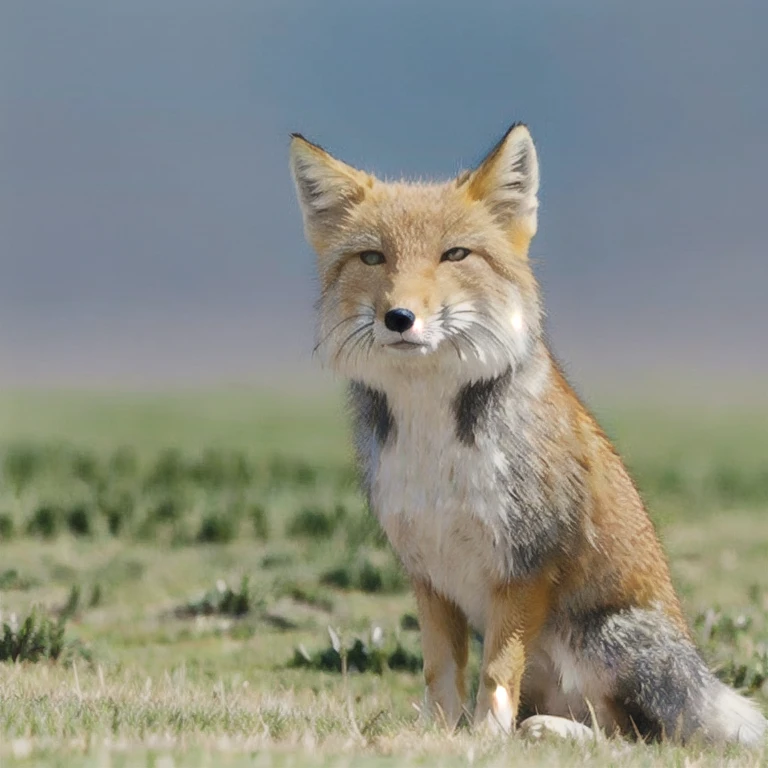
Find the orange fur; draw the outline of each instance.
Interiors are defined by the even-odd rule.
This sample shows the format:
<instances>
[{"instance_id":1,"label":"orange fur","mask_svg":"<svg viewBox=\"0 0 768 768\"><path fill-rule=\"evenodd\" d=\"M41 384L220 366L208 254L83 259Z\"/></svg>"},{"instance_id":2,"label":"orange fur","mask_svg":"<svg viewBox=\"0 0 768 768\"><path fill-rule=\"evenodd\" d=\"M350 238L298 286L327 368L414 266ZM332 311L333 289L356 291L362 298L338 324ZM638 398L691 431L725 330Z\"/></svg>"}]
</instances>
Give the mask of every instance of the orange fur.
<instances>
[{"instance_id":1,"label":"orange fur","mask_svg":"<svg viewBox=\"0 0 768 768\"><path fill-rule=\"evenodd\" d=\"M490 713L504 731L514 727L520 701L526 659L530 646L546 621L549 613L553 586L548 573L540 577L526 583L507 584L493 590L490 617L484 640L482 672L475 714L476 723L483 721ZM510 705L511 722L506 723L493 694L502 688Z\"/></svg>"},{"instance_id":2,"label":"orange fur","mask_svg":"<svg viewBox=\"0 0 768 768\"><path fill-rule=\"evenodd\" d=\"M463 701L466 695L466 670L468 658L468 624L463 612L453 603L435 592L428 583L414 579L413 588L417 603L425 659L424 676L429 697L441 708L446 723L453 727L461 715ZM447 673L457 695L450 702L446 701L440 688Z\"/></svg>"}]
</instances>

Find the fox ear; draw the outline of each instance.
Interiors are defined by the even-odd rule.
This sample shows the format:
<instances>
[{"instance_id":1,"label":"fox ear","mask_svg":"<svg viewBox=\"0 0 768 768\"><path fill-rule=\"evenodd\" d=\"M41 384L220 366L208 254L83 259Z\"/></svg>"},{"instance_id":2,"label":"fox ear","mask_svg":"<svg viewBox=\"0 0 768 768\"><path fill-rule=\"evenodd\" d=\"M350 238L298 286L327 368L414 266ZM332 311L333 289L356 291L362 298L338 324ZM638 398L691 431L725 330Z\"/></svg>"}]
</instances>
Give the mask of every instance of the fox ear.
<instances>
[{"instance_id":1,"label":"fox ear","mask_svg":"<svg viewBox=\"0 0 768 768\"><path fill-rule=\"evenodd\" d=\"M297 191L306 229L309 234L328 226L333 226L346 211L364 197L366 187L370 186L372 178L366 174L334 158L319 146L308 141L299 134L293 134L290 149L290 167Z\"/></svg>"},{"instance_id":2,"label":"fox ear","mask_svg":"<svg viewBox=\"0 0 768 768\"><path fill-rule=\"evenodd\" d=\"M465 186L470 196L476 200L483 201L502 221L511 226L524 228L531 236L536 233L539 180L539 170L536 150L528 128L519 123L512 126L476 169L459 179L459 185Z\"/></svg>"}]
</instances>

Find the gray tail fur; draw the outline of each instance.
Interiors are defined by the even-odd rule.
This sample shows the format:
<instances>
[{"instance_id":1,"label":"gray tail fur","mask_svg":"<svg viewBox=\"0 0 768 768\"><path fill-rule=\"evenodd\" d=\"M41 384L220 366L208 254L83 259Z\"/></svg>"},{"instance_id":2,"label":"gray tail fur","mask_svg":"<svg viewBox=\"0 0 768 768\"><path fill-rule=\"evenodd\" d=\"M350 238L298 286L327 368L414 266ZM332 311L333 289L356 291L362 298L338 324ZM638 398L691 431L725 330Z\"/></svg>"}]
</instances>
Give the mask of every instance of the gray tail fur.
<instances>
[{"instance_id":1,"label":"gray tail fur","mask_svg":"<svg viewBox=\"0 0 768 768\"><path fill-rule=\"evenodd\" d=\"M582 617L581 656L592 668L611 698L615 708L628 718L642 735L688 740L695 737L717 742L731 742L754 746L762 744L768 723L754 703L741 696L717 679L707 667L692 642L659 611L632 608L625 610L592 615L586 623Z\"/></svg>"}]
</instances>

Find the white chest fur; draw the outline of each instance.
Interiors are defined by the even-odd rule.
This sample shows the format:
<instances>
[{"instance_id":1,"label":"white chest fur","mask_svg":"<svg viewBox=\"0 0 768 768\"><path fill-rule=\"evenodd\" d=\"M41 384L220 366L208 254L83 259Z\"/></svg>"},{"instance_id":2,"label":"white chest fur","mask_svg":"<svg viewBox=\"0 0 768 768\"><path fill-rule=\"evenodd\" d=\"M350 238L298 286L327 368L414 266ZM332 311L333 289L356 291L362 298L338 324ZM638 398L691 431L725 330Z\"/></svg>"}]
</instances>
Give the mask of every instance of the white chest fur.
<instances>
[{"instance_id":1,"label":"white chest fur","mask_svg":"<svg viewBox=\"0 0 768 768\"><path fill-rule=\"evenodd\" d=\"M482 631L485 625L486 601L490 584L503 578L504 561L497 548L502 539L503 503L497 478L501 455L486 441L470 447L458 440L452 397L423 387L414 386L387 396L395 426L389 438L380 450L372 445L370 482L372 507L410 575L429 580L435 590L456 602L465 612L473 626Z\"/></svg>"}]
</instances>

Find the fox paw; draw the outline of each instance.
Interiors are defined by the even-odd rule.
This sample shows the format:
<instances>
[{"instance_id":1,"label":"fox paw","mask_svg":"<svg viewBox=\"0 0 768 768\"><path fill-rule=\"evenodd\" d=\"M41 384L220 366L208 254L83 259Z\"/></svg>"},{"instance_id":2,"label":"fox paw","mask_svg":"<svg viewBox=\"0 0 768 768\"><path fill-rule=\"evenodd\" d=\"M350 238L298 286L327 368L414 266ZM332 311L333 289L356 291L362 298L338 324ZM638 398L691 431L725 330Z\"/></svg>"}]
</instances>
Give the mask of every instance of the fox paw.
<instances>
[{"instance_id":1,"label":"fox paw","mask_svg":"<svg viewBox=\"0 0 768 768\"><path fill-rule=\"evenodd\" d=\"M515 715L508 693L503 686L498 686L489 699L484 707L481 703L475 713L475 725L476 729L495 735L507 735L514 729Z\"/></svg>"},{"instance_id":2,"label":"fox paw","mask_svg":"<svg viewBox=\"0 0 768 768\"><path fill-rule=\"evenodd\" d=\"M565 718L547 715L536 715L528 718L519 725L519 733L527 738L538 740L549 734L555 735L561 738L582 741L594 740L595 734L591 728L581 723Z\"/></svg>"}]
</instances>

